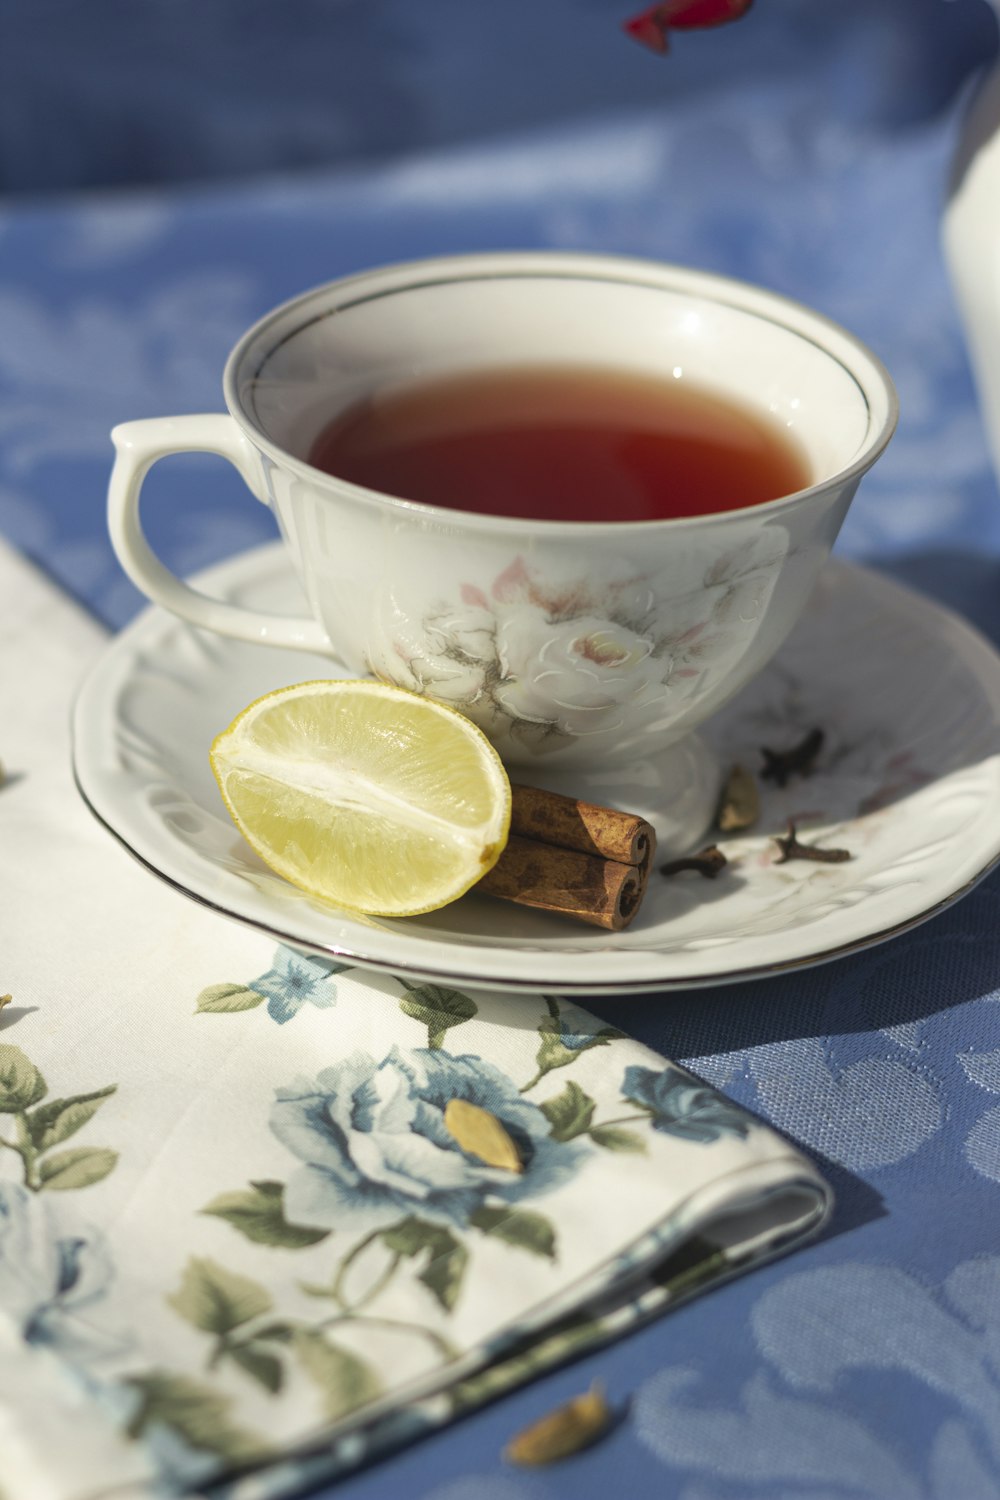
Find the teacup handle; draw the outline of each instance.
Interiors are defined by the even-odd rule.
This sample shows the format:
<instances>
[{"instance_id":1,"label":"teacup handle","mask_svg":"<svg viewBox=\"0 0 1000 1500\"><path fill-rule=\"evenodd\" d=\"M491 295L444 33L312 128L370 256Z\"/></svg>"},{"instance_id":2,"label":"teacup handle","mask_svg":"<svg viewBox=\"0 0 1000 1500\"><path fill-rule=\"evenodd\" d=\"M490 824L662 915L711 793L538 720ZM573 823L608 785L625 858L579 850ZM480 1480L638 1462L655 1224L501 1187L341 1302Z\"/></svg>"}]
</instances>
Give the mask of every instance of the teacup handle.
<instances>
[{"instance_id":1,"label":"teacup handle","mask_svg":"<svg viewBox=\"0 0 1000 1500\"><path fill-rule=\"evenodd\" d=\"M153 552L142 529L139 510L140 491L146 474L155 462L174 453L197 451L217 454L233 464L256 496L261 484L256 457L233 418L227 414L201 414L126 422L114 428L111 436L117 452L108 491L108 523L111 540L121 565L135 584L151 599L190 623L240 640L325 654L332 650L327 632L313 619L252 611L199 592L172 573Z\"/></svg>"}]
</instances>

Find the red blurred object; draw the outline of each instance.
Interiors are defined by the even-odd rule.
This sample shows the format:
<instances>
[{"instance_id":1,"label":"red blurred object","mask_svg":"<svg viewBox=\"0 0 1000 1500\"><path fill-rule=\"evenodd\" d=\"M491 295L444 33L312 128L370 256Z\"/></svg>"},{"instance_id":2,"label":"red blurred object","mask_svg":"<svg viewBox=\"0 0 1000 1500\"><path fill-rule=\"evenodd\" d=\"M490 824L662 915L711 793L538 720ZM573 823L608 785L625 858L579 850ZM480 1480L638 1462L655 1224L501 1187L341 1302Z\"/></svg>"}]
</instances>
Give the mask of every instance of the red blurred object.
<instances>
[{"instance_id":1,"label":"red blurred object","mask_svg":"<svg viewBox=\"0 0 1000 1500\"><path fill-rule=\"evenodd\" d=\"M739 19L750 7L752 0L661 0L663 1L639 13L623 23L623 29L636 40L653 50L663 53L669 51L669 32L674 29L708 28Z\"/></svg>"}]
</instances>

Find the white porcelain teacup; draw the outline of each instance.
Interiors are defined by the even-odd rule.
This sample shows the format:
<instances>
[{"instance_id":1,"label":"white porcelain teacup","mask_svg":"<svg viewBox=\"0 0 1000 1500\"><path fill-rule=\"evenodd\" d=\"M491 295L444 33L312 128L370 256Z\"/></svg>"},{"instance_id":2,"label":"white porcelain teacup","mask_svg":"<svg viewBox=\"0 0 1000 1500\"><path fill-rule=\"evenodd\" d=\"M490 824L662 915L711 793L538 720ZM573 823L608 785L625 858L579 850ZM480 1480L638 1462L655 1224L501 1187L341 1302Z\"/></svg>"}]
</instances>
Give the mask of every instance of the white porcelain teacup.
<instances>
[{"instance_id":1,"label":"white porcelain teacup","mask_svg":"<svg viewBox=\"0 0 1000 1500\"><path fill-rule=\"evenodd\" d=\"M696 836L714 792L714 775L686 736L761 670L795 624L830 551L859 481L885 447L896 423L896 394L882 365L858 340L820 315L771 292L690 269L610 257L545 252L460 256L376 269L311 291L272 312L241 337L223 374L227 413L124 423L113 434L118 451L109 494L110 533L124 569L149 597L197 626L249 641L329 655L349 674L370 674L450 703L480 724L521 779L560 785L597 797L604 779L633 801L672 803L672 841ZM770 502L693 518L617 523L519 520L408 502L321 473L305 458L329 418L362 398L415 379L532 363L600 365L685 379L754 408L787 429L805 454L809 486ZM139 491L149 465L171 452L212 451L232 460L256 497L272 508L313 614L304 620L259 614L198 593L167 570L147 547L139 519Z\"/></svg>"}]
</instances>

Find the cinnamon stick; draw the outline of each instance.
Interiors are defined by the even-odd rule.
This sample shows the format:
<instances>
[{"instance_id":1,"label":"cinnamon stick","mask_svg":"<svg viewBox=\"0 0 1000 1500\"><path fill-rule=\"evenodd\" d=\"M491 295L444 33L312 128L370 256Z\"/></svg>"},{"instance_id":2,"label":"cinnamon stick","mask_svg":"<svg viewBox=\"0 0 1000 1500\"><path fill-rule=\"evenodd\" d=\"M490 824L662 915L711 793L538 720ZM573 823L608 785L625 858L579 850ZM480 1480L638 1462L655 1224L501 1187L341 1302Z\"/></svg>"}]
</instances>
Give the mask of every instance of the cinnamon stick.
<instances>
[{"instance_id":1,"label":"cinnamon stick","mask_svg":"<svg viewBox=\"0 0 1000 1500\"><path fill-rule=\"evenodd\" d=\"M651 825L639 816L536 788L512 784L511 833L631 865L643 864L651 857L656 838Z\"/></svg>"},{"instance_id":2,"label":"cinnamon stick","mask_svg":"<svg viewBox=\"0 0 1000 1500\"><path fill-rule=\"evenodd\" d=\"M636 916L645 891L655 849L655 835L652 826L636 815L584 802L552 792L520 785L512 787L511 835L498 863L478 884L477 889L494 896L572 918L607 930L620 931Z\"/></svg>"},{"instance_id":3,"label":"cinnamon stick","mask_svg":"<svg viewBox=\"0 0 1000 1500\"><path fill-rule=\"evenodd\" d=\"M568 917L612 931L623 930L637 913L648 881L649 866L632 865L514 835L510 836L498 863L478 882L477 889L487 894Z\"/></svg>"}]
</instances>

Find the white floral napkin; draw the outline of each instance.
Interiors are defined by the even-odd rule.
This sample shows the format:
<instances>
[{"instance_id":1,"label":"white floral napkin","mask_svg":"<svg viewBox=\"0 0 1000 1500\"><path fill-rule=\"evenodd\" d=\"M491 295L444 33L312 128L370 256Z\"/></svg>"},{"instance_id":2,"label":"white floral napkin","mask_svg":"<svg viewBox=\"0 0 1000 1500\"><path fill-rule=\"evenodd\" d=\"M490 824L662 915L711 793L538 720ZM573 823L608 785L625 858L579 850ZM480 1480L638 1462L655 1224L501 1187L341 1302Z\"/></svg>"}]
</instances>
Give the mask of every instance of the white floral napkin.
<instances>
[{"instance_id":1,"label":"white floral napkin","mask_svg":"<svg viewBox=\"0 0 1000 1500\"><path fill-rule=\"evenodd\" d=\"M559 998L473 994L366 973L298 954L197 907L137 866L87 812L72 784L67 717L74 689L105 640L99 628L21 559L0 547L0 750L8 775L0 794L0 996L0 1147L0 1492L5 1500L89 1500L102 1494L200 1492L271 1498L319 1482L734 1273L814 1232L829 1208L830 1192L809 1162L769 1129L690 1075Z\"/></svg>"}]
</instances>

